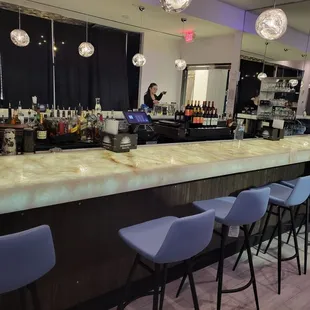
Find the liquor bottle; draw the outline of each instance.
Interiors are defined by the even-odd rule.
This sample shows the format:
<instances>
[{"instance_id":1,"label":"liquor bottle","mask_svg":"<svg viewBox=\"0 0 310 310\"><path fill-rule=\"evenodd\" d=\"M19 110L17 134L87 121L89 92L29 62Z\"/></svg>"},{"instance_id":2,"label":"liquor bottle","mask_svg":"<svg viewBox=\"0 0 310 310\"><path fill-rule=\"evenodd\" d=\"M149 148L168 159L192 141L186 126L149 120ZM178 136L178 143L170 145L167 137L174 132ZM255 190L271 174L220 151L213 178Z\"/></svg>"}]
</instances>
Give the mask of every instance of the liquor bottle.
<instances>
[{"instance_id":1,"label":"liquor bottle","mask_svg":"<svg viewBox=\"0 0 310 310\"><path fill-rule=\"evenodd\" d=\"M62 117L65 118L66 118L66 111L63 106L62 113Z\"/></svg>"},{"instance_id":2,"label":"liquor bottle","mask_svg":"<svg viewBox=\"0 0 310 310\"><path fill-rule=\"evenodd\" d=\"M48 118L51 117L51 111L49 107L49 104L47 104L46 107L46 114Z\"/></svg>"},{"instance_id":3,"label":"liquor bottle","mask_svg":"<svg viewBox=\"0 0 310 310\"><path fill-rule=\"evenodd\" d=\"M216 128L218 124L218 118L217 109L215 109L215 112L213 116L213 127Z\"/></svg>"},{"instance_id":4,"label":"liquor bottle","mask_svg":"<svg viewBox=\"0 0 310 310\"><path fill-rule=\"evenodd\" d=\"M3 114L0 122L0 124L5 124L5 118Z\"/></svg>"},{"instance_id":5,"label":"liquor bottle","mask_svg":"<svg viewBox=\"0 0 310 310\"><path fill-rule=\"evenodd\" d=\"M178 109L175 113L175 121L178 122L179 120L179 113Z\"/></svg>"},{"instance_id":6,"label":"liquor bottle","mask_svg":"<svg viewBox=\"0 0 310 310\"><path fill-rule=\"evenodd\" d=\"M9 103L8 110L8 124L11 124L12 118L12 112L11 103Z\"/></svg>"},{"instance_id":7,"label":"liquor bottle","mask_svg":"<svg viewBox=\"0 0 310 310\"><path fill-rule=\"evenodd\" d=\"M43 119L43 113L41 113L40 116L40 121L38 125L37 134L37 139L41 141L44 140L46 140L47 136L47 132L45 126L44 128Z\"/></svg>"},{"instance_id":8,"label":"liquor bottle","mask_svg":"<svg viewBox=\"0 0 310 310\"><path fill-rule=\"evenodd\" d=\"M185 120L188 121L190 117L191 111L190 105L190 101L188 99L187 104L185 108Z\"/></svg>"},{"instance_id":9,"label":"liquor bottle","mask_svg":"<svg viewBox=\"0 0 310 310\"><path fill-rule=\"evenodd\" d=\"M86 137L86 141L89 142L93 142L93 129L92 125L90 121L88 121L87 124Z\"/></svg>"},{"instance_id":10,"label":"liquor bottle","mask_svg":"<svg viewBox=\"0 0 310 310\"><path fill-rule=\"evenodd\" d=\"M10 124L15 125L16 124L16 120L17 110L14 109L13 112L13 116L12 116Z\"/></svg>"},{"instance_id":11,"label":"liquor bottle","mask_svg":"<svg viewBox=\"0 0 310 310\"><path fill-rule=\"evenodd\" d=\"M198 101L197 107L200 108L200 101Z\"/></svg>"},{"instance_id":12,"label":"liquor bottle","mask_svg":"<svg viewBox=\"0 0 310 310\"><path fill-rule=\"evenodd\" d=\"M100 98L95 98L95 107L96 113L101 113L102 110L100 102Z\"/></svg>"},{"instance_id":13,"label":"liquor bottle","mask_svg":"<svg viewBox=\"0 0 310 310\"><path fill-rule=\"evenodd\" d=\"M207 108L209 112L211 109L211 104L209 100L208 103Z\"/></svg>"},{"instance_id":14,"label":"liquor bottle","mask_svg":"<svg viewBox=\"0 0 310 310\"><path fill-rule=\"evenodd\" d=\"M213 115L215 111L215 109L214 100L213 102L212 100L212 104L211 108Z\"/></svg>"},{"instance_id":15,"label":"liquor bottle","mask_svg":"<svg viewBox=\"0 0 310 310\"><path fill-rule=\"evenodd\" d=\"M209 122L208 127L211 128L212 128L212 124L213 114L212 109L209 113Z\"/></svg>"},{"instance_id":16,"label":"liquor bottle","mask_svg":"<svg viewBox=\"0 0 310 310\"><path fill-rule=\"evenodd\" d=\"M82 107L80 102L78 105L78 112L77 112L80 117L82 114Z\"/></svg>"},{"instance_id":17,"label":"liquor bottle","mask_svg":"<svg viewBox=\"0 0 310 310\"><path fill-rule=\"evenodd\" d=\"M200 108L200 113L199 111L200 117L199 122L201 128L203 125L203 120L204 122L203 114L203 110L204 109Z\"/></svg>"},{"instance_id":18,"label":"liquor bottle","mask_svg":"<svg viewBox=\"0 0 310 310\"><path fill-rule=\"evenodd\" d=\"M50 112L50 116L51 118L55 117L55 111L53 107L52 108L50 111L52 112Z\"/></svg>"},{"instance_id":19,"label":"liquor bottle","mask_svg":"<svg viewBox=\"0 0 310 310\"><path fill-rule=\"evenodd\" d=\"M28 118L27 123L30 124L30 123L31 119L30 121L31 117L31 111L32 110L28 109Z\"/></svg>"},{"instance_id":20,"label":"liquor bottle","mask_svg":"<svg viewBox=\"0 0 310 310\"><path fill-rule=\"evenodd\" d=\"M71 107L69 105L68 110L68 118L72 117L71 116Z\"/></svg>"},{"instance_id":21,"label":"liquor bottle","mask_svg":"<svg viewBox=\"0 0 310 310\"><path fill-rule=\"evenodd\" d=\"M19 101L18 106L18 114L21 114L22 112L22 106L21 101Z\"/></svg>"},{"instance_id":22,"label":"liquor bottle","mask_svg":"<svg viewBox=\"0 0 310 310\"><path fill-rule=\"evenodd\" d=\"M56 115L59 119L60 116L60 113L59 106L58 104L57 109Z\"/></svg>"}]
</instances>

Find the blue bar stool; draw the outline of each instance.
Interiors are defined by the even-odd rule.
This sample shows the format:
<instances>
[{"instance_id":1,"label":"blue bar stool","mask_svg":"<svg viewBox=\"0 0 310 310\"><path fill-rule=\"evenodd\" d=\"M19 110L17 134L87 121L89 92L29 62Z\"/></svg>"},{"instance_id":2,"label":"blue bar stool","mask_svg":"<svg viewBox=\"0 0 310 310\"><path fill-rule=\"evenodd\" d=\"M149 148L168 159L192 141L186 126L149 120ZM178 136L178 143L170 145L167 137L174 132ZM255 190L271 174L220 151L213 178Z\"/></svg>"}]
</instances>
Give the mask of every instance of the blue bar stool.
<instances>
[{"instance_id":1,"label":"blue bar stool","mask_svg":"<svg viewBox=\"0 0 310 310\"><path fill-rule=\"evenodd\" d=\"M140 265L155 275L155 281L153 297L153 310L158 310L159 295L160 293L160 301L159 310L163 309L163 306L167 276L167 264L185 261L187 267L194 306L195 310L199 309L198 301L192 271L192 265L191 258L199 253L206 248L211 240L213 231L215 214L214 210L209 210L208 212L183 218L171 217L165 217L129 227L120 230L119 235L128 246L137 252L135 260L128 277L125 287L124 297L117 309L122 310L130 302L126 300L129 293L130 285L134 272L138 264ZM155 264L155 271L141 261L141 256ZM161 265L163 268L163 275L161 280Z\"/></svg>"},{"instance_id":2,"label":"blue bar stool","mask_svg":"<svg viewBox=\"0 0 310 310\"><path fill-rule=\"evenodd\" d=\"M306 214L304 215L300 225L297 231L297 236L298 236L303 225L305 225L305 231L304 250L304 274L307 274L307 269L308 251L309 241L308 243L309 223L309 196L306 202ZM284 185L292 188L296 188L295 187L298 181L298 179L293 179L295 180L284 181L280 182ZM302 205L299 205L297 208L294 219L296 223L296 221L299 215L299 212ZM288 237L287 243L289 243L293 230L291 230Z\"/></svg>"},{"instance_id":3,"label":"blue bar stool","mask_svg":"<svg viewBox=\"0 0 310 310\"><path fill-rule=\"evenodd\" d=\"M278 221L274 229L271 237L264 253L268 251L270 245L278 230L278 294L281 294L281 285L282 261L288 261L296 258L299 276L301 272L298 243L297 238L295 220L293 212L294 207L301 205L308 199L310 192L310 176L297 178L294 188L282 184L274 183L267 186L271 190L270 197L270 210L264 226L263 232L258 247L257 254L259 253L264 237L270 218L271 214L278 216ZM295 253L292 257L286 258L282 258L282 230L284 214L289 210L292 227L292 231L294 239ZM278 209L276 213L274 211L275 207Z\"/></svg>"},{"instance_id":4,"label":"blue bar stool","mask_svg":"<svg viewBox=\"0 0 310 310\"><path fill-rule=\"evenodd\" d=\"M26 309L26 287L30 291L32 298L33 305L35 310L40 310L41 308L37 292L36 281L51 270L55 264L55 254L52 236L49 226L43 225L38 227L10 235L0 236L0 295L15 290L19 290L20 294L22 309Z\"/></svg>"},{"instance_id":5,"label":"blue bar stool","mask_svg":"<svg viewBox=\"0 0 310 310\"><path fill-rule=\"evenodd\" d=\"M269 187L262 189L257 189L247 190L240 193L237 198L233 197L225 197L203 201L198 201L193 203L195 207L202 211L207 211L211 209L215 209L215 221L222 224L221 239L221 249L218 270L218 285L217 306L217 310L221 309L222 293L233 293L243 291L252 285L257 309L259 309L259 305L256 282L252 256L250 246L248 225L257 221L263 217L267 209L270 191ZM223 270L225 254L225 246L227 239L230 226L241 226L244 232L245 244L247 251L251 277L250 281L245 285L239 288L227 290L223 290ZM182 279L178 292L179 293L185 281L186 275Z\"/></svg>"}]
</instances>

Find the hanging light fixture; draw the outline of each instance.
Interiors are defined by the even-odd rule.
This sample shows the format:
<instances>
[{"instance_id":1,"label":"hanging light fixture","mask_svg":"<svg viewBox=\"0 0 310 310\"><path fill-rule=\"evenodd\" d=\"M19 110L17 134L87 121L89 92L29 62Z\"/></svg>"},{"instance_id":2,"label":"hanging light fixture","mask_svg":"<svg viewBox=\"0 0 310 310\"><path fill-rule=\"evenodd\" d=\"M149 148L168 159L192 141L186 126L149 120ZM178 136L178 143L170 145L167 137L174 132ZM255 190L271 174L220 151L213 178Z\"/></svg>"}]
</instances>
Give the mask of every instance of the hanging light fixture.
<instances>
[{"instance_id":1,"label":"hanging light fixture","mask_svg":"<svg viewBox=\"0 0 310 310\"><path fill-rule=\"evenodd\" d=\"M265 51L264 55L263 64L262 72L259 73L257 77L260 81L261 81L266 78L267 78L267 74L264 72L265 66L265 61L267 50L268 44L270 43L266 42L265 43Z\"/></svg>"},{"instance_id":2,"label":"hanging light fixture","mask_svg":"<svg viewBox=\"0 0 310 310\"><path fill-rule=\"evenodd\" d=\"M30 42L30 38L26 31L22 30L21 27L21 18L20 7L19 10L19 28L12 31L11 30L10 36L11 40L16 46L20 47L24 47L28 46Z\"/></svg>"},{"instance_id":3,"label":"hanging light fixture","mask_svg":"<svg viewBox=\"0 0 310 310\"><path fill-rule=\"evenodd\" d=\"M89 42L88 41L88 19L86 22L86 41L81 43L78 48L79 55L86 58L90 57L94 54L95 50L94 46Z\"/></svg>"},{"instance_id":4,"label":"hanging light fixture","mask_svg":"<svg viewBox=\"0 0 310 310\"><path fill-rule=\"evenodd\" d=\"M287 29L288 22L287 17L285 13L282 9L276 8L276 3L274 0L274 7L263 12L257 18L255 26L257 34L264 39L269 40L274 40L278 39L284 35Z\"/></svg>"},{"instance_id":5,"label":"hanging light fixture","mask_svg":"<svg viewBox=\"0 0 310 310\"><path fill-rule=\"evenodd\" d=\"M161 5L164 10L169 13L179 13L186 9L191 4L192 0L160 0Z\"/></svg>"},{"instance_id":6,"label":"hanging light fixture","mask_svg":"<svg viewBox=\"0 0 310 310\"><path fill-rule=\"evenodd\" d=\"M138 53L133 56L132 61L133 65L137 67L141 67L145 65L146 63L146 59L144 55L140 53ZM143 6L139 6L139 10L141 13L141 28L142 26L142 13L144 12L145 8Z\"/></svg>"},{"instance_id":7,"label":"hanging light fixture","mask_svg":"<svg viewBox=\"0 0 310 310\"><path fill-rule=\"evenodd\" d=\"M181 56L180 58L175 60L175 68L179 71L184 71L187 66L186 60L182 59L182 54L181 52ZM185 18L181 18L181 22L183 23L183 35L184 33L184 28L185 22L188 20Z\"/></svg>"}]
</instances>

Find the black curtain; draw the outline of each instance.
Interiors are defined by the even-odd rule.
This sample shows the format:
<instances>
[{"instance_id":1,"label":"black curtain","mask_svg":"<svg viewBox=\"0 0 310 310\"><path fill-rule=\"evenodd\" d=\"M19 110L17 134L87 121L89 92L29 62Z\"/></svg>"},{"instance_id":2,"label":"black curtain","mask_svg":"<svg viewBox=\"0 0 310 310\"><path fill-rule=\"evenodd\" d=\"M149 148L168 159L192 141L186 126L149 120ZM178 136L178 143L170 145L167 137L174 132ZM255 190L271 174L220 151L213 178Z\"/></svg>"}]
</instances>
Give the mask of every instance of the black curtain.
<instances>
[{"instance_id":1,"label":"black curtain","mask_svg":"<svg viewBox=\"0 0 310 310\"><path fill-rule=\"evenodd\" d=\"M127 38L127 63L128 81L129 103L130 110L131 109L136 109L138 106L139 86L140 68L135 66L133 66L132 59L135 54L139 53L140 49L141 34L137 33L128 33Z\"/></svg>"},{"instance_id":2,"label":"black curtain","mask_svg":"<svg viewBox=\"0 0 310 310\"><path fill-rule=\"evenodd\" d=\"M90 31L90 40L95 48L95 53L91 58L91 74L90 78L91 96L91 108L93 108L95 104L94 98L98 97L101 98L102 110L126 110L129 108L128 87L127 67L126 46L126 33L118 30L98 26L94 26Z\"/></svg>"},{"instance_id":3,"label":"black curtain","mask_svg":"<svg viewBox=\"0 0 310 310\"><path fill-rule=\"evenodd\" d=\"M84 109L91 107L90 100L91 100L89 83L90 75L90 65L91 59L82 57L78 54L78 48L81 43L85 41L85 27L81 26L56 22L54 23L55 51L55 75L56 97L56 105L61 108L59 109L71 107L73 110L80 102Z\"/></svg>"},{"instance_id":4,"label":"black curtain","mask_svg":"<svg viewBox=\"0 0 310 310\"><path fill-rule=\"evenodd\" d=\"M0 51L2 63L4 102L4 106L7 107L10 101L13 107L17 107L18 101L22 101L23 108L30 108L32 104L31 97L35 95L40 103L52 105L52 86L51 57L51 21L26 15L21 15L21 28L27 32L30 37L30 44L26 47L18 47L14 45L10 39L10 32L14 29L18 28L18 13L5 10L0 10Z\"/></svg>"}]
</instances>

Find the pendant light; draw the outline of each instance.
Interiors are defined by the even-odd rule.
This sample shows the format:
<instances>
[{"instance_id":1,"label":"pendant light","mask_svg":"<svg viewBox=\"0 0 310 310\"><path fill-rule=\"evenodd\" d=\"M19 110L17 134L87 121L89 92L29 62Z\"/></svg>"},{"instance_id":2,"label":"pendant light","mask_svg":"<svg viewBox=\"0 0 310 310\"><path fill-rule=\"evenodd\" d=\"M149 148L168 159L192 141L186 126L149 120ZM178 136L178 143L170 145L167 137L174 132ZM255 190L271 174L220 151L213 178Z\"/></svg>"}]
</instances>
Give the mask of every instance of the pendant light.
<instances>
[{"instance_id":1,"label":"pendant light","mask_svg":"<svg viewBox=\"0 0 310 310\"><path fill-rule=\"evenodd\" d=\"M179 71L184 71L187 66L186 60L182 59L182 50L181 52L181 56L180 58L175 60L175 68ZM181 18L181 22L183 23L183 35L184 33L184 28L185 22L188 20L185 18Z\"/></svg>"},{"instance_id":2,"label":"pendant light","mask_svg":"<svg viewBox=\"0 0 310 310\"><path fill-rule=\"evenodd\" d=\"M164 10L169 13L179 13L186 9L191 4L192 0L160 0L161 5Z\"/></svg>"},{"instance_id":3,"label":"pendant light","mask_svg":"<svg viewBox=\"0 0 310 310\"><path fill-rule=\"evenodd\" d=\"M132 61L133 65L137 67L141 67L145 65L146 63L146 59L144 55L140 53L138 53L133 56ZM143 6L139 6L139 10L141 15L141 29L142 27L142 15L145 9Z\"/></svg>"},{"instance_id":4,"label":"pendant light","mask_svg":"<svg viewBox=\"0 0 310 310\"><path fill-rule=\"evenodd\" d=\"M86 41L81 43L79 46L78 51L80 55L81 56L87 58L91 57L94 54L95 50L94 46L89 42L88 41L88 19L86 22Z\"/></svg>"},{"instance_id":5,"label":"pendant light","mask_svg":"<svg viewBox=\"0 0 310 310\"><path fill-rule=\"evenodd\" d=\"M11 30L10 36L11 40L16 46L20 47L24 47L28 46L30 42L30 38L26 31L22 30L21 27L21 18L20 7L19 10L19 28L12 31Z\"/></svg>"},{"instance_id":6,"label":"pendant light","mask_svg":"<svg viewBox=\"0 0 310 310\"><path fill-rule=\"evenodd\" d=\"M287 17L285 13L282 9L276 8L276 2L274 2L274 7L263 12L259 15L256 21L255 28L258 35L264 39L269 40L275 40L281 38L285 33L287 29L288 22Z\"/></svg>"},{"instance_id":7,"label":"pendant light","mask_svg":"<svg viewBox=\"0 0 310 310\"><path fill-rule=\"evenodd\" d=\"M257 77L260 81L261 81L266 78L267 78L267 74L264 72L265 66L265 61L267 50L268 44L270 43L266 42L265 43L265 51L264 55L263 64L262 72L259 73Z\"/></svg>"}]
</instances>

